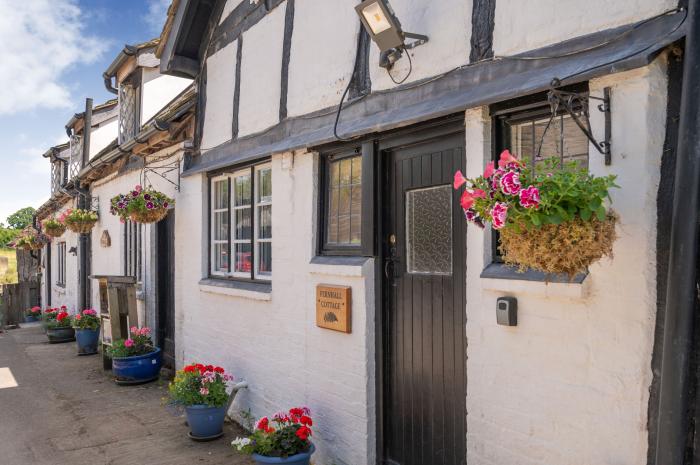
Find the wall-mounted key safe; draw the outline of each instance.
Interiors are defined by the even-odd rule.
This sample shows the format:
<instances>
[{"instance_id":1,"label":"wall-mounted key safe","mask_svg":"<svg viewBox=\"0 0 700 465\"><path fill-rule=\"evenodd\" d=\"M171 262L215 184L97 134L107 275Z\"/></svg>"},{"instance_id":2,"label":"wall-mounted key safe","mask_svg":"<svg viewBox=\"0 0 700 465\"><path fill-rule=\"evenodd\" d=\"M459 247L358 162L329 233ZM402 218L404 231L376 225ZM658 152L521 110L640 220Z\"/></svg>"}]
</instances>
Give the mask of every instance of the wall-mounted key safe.
<instances>
[{"instance_id":1,"label":"wall-mounted key safe","mask_svg":"<svg viewBox=\"0 0 700 465\"><path fill-rule=\"evenodd\" d=\"M512 326L517 326L517 299L514 297L499 297L497 300L497 322L499 325Z\"/></svg>"}]
</instances>

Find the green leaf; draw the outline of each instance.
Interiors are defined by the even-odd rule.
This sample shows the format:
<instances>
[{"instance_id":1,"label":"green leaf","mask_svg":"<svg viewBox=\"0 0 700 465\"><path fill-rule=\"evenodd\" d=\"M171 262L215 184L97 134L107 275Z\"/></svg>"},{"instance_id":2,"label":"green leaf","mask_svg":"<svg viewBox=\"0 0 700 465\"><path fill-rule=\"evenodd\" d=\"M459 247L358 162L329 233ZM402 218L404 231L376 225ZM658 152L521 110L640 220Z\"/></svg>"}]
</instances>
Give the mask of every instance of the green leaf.
<instances>
[{"instance_id":1,"label":"green leaf","mask_svg":"<svg viewBox=\"0 0 700 465\"><path fill-rule=\"evenodd\" d=\"M606 218L606 211L605 207L601 205L596 211L596 215L600 221L604 221Z\"/></svg>"},{"instance_id":2,"label":"green leaf","mask_svg":"<svg viewBox=\"0 0 700 465\"><path fill-rule=\"evenodd\" d=\"M560 214L555 213L553 214L548 216L547 219L549 223L557 225L562 223L563 219Z\"/></svg>"},{"instance_id":3,"label":"green leaf","mask_svg":"<svg viewBox=\"0 0 700 465\"><path fill-rule=\"evenodd\" d=\"M582 210L581 208L580 214L581 218L585 221L589 221L591 217L593 212L588 208L583 208Z\"/></svg>"},{"instance_id":4,"label":"green leaf","mask_svg":"<svg viewBox=\"0 0 700 465\"><path fill-rule=\"evenodd\" d=\"M595 198L589 202L588 206L591 210L595 211L596 210L601 206L602 202L600 198Z\"/></svg>"},{"instance_id":5,"label":"green leaf","mask_svg":"<svg viewBox=\"0 0 700 465\"><path fill-rule=\"evenodd\" d=\"M539 214L535 213L536 214L533 214L531 219L532 223L536 226L540 226L541 224L541 219Z\"/></svg>"}]
</instances>

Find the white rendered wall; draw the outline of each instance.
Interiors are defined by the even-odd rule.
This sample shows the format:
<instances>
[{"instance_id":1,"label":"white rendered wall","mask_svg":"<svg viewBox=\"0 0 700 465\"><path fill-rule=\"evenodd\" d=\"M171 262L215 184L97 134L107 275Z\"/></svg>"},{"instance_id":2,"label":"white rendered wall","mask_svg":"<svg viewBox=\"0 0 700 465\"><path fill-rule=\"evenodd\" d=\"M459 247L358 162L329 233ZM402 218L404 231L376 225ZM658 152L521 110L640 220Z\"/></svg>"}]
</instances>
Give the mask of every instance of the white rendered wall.
<instances>
[{"instance_id":1,"label":"white rendered wall","mask_svg":"<svg viewBox=\"0 0 700 465\"><path fill-rule=\"evenodd\" d=\"M205 150L216 146L231 139L232 135L233 105L235 82L236 58L238 41L235 40L207 59L206 107L201 146Z\"/></svg>"},{"instance_id":2,"label":"white rendered wall","mask_svg":"<svg viewBox=\"0 0 700 465\"><path fill-rule=\"evenodd\" d=\"M472 1L456 0L425 1L421 0L392 0L391 4L401 22L402 30L427 35L430 41L410 51L413 62L413 70L406 83L437 75L468 63L470 52ZM385 70L379 66L379 48L372 42L370 49L369 65L373 91L396 87ZM397 62L391 72L398 82L408 73L409 67L408 56L403 58ZM348 8L354 7L353 2L349 2ZM359 19L352 22L359 25Z\"/></svg>"},{"instance_id":3,"label":"white rendered wall","mask_svg":"<svg viewBox=\"0 0 700 465\"><path fill-rule=\"evenodd\" d=\"M67 230L60 238L52 238L51 245L51 280L50 287L52 291L51 298L51 307L59 307L65 305L72 315L83 309L78 309L78 255L70 254L69 250L74 247L78 250L78 245L79 235ZM58 244L62 242L66 242L66 248L65 287L57 285L58 275ZM62 213L70 208L75 208L74 200L69 200L56 214L57 218Z\"/></svg>"},{"instance_id":4,"label":"white rendered wall","mask_svg":"<svg viewBox=\"0 0 700 465\"><path fill-rule=\"evenodd\" d=\"M204 174L183 178L183 187L177 208L186 213L176 215L176 341L178 366L195 361L220 364L251 386L238 395L231 413L235 416L248 409L257 417L302 404L308 405L314 413L315 428L314 441L318 449L314 459L317 464L359 465L374 463L374 296L373 260L369 260L362 266L312 265L317 179L316 155L311 154L273 156L272 162L273 196L273 277L271 294L208 286L198 282L206 276L207 182ZM352 285L352 334L346 334L318 328L315 324L315 288L318 283Z\"/></svg>"},{"instance_id":5,"label":"white rendered wall","mask_svg":"<svg viewBox=\"0 0 700 465\"><path fill-rule=\"evenodd\" d=\"M578 0L499 0L496 4L494 38L493 48L496 55L507 55L525 51L548 45L598 31L639 21L676 7L678 2L674 0L590 0L585 2Z\"/></svg>"},{"instance_id":6,"label":"white rendered wall","mask_svg":"<svg viewBox=\"0 0 700 465\"><path fill-rule=\"evenodd\" d=\"M158 72L158 68L145 68L143 71L143 77L141 99L141 126L153 117L188 86L193 81L175 76L163 75Z\"/></svg>"},{"instance_id":7,"label":"white rendered wall","mask_svg":"<svg viewBox=\"0 0 700 465\"><path fill-rule=\"evenodd\" d=\"M249 2L252 0L227 0L226 2L220 18L220 23L224 22L229 15L240 3L244 2Z\"/></svg>"},{"instance_id":8,"label":"white rendered wall","mask_svg":"<svg viewBox=\"0 0 700 465\"><path fill-rule=\"evenodd\" d=\"M590 82L591 95L601 95L603 86L612 87L612 166L604 166L603 157L590 147L590 171L597 175L617 174L621 189L612 190L613 207L620 217L613 260L605 260L590 267L590 272L583 285L483 279L478 276L485 266L490 234L472 226L468 227L467 307L468 371L468 461L470 465L549 464L566 465L597 464L635 465L646 463L649 386L652 380L651 361L656 309L656 201L665 128L666 78L664 58L648 67ZM467 111L466 128L468 176L479 176L490 153L489 129L491 123L483 109ZM496 298L507 294L518 298L518 327L505 327L496 325ZM592 109L593 129L598 136L603 133L603 114Z\"/></svg>"},{"instance_id":9,"label":"white rendered wall","mask_svg":"<svg viewBox=\"0 0 700 465\"><path fill-rule=\"evenodd\" d=\"M298 0L295 4L294 26L292 38L289 68L288 101L288 116L298 116L312 111L337 105L353 73L360 24L354 8L357 2L353 0L328 0L321 2L317 0Z\"/></svg>"},{"instance_id":10,"label":"white rendered wall","mask_svg":"<svg viewBox=\"0 0 700 465\"><path fill-rule=\"evenodd\" d=\"M124 275L125 255L124 227L119 218L110 213L110 199L120 193L126 193L134 189L136 185L142 182L140 169L122 174L115 173L93 184L91 189L93 197L99 198L99 220L92 232L92 275ZM148 300L153 298L154 292L152 275L156 272L155 265L149 258L154 245L152 240L155 225L144 225L142 235L142 280L137 287L137 303L140 326L153 325L155 321L154 315L146 313L148 306L153 303ZM177 204L176 192L174 186L156 175L151 173L149 180L152 187L175 199ZM155 153L153 157L162 157L172 154L173 158L169 159L165 158L158 161L159 166L172 163L181 157L181 152L172 148ZM97 281L92 281L92 303L95 308L99 308L99 287ZM111 244L108 248L101 245L101 237L106 230L111 238ZM172 181L176 182L178 174L172 172L169 177Z\"/></svg>"},{"instance_id":11,"label":"white rendered wall","mask_svg":"<svg viewBox=\"0 0 700 465\"><path fill-rule=\"evenodd\" d=\"M90 159L96 155L118 137L118 121L116 116L108 122L103 123L97 128L92 130L90 134Z\"/></svg>"},{"instance_id":12,"label":"white rendered wall","mask_svg":"<svg viewBox=\"0 0 700 465\"><path fill-rule=\"evenodd\" d=\"M282 47L283 41L286 3L283 3L265 16L261 21L243 34L239 115L239 137L260 131L275 124L279 121L279 109L281 90ZM218 97L208 95L207 102Z\"/></svg>"}]
</instances>

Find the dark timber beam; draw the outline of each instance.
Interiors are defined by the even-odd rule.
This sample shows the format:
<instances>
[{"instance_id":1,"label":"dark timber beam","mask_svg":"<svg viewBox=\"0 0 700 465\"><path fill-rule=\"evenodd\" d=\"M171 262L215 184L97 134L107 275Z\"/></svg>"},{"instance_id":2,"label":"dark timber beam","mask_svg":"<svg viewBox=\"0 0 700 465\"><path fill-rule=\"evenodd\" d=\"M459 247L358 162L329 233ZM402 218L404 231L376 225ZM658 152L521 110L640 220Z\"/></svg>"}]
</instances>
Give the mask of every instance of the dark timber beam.
<instances>
[{"instance_id":1,"label":"dark timber beam","mask_svg":"<svg viewBox=\"0 0 700 465\"><path fill-rule=\"evenodd\" d=\"M235 80L234 95L233 108L232 131L232 139L238 138L239 128L239 118L240 100L242 65L242 59L243 37L240 36L237 43L236 65L235 74Z\"/></svg>"},{"instance_id":2,"label":"dark timber beam","mask_svg":"<svg viewBox=\"0 0 700 465\"><path fill-rule=\"evenodd\" d=\"M284 120L287 116L288 85L289 73L289 67L291 55L291 48L294 23L295 0L287 0L284 31L283 48L281 74L281 88L279 114L279 121Z\"/></svg>"},{"instance_id":3,"label":"dark timber beam","mask_svg":"<svg viewBox=\"0 0 700 465\"><path fill-rule=\"evenodd\" d=\"M683 465L688 433L689 387L693 377L689 372L689 363L691 355L694 318L697 303L696 274L698 247L698 216L700 188L700 84L700 59L698 45L700 38L700 0L690 0L689 5L682 93L681 113L673 206L664 326L663 349L662 353L655 465Z\"/></svg>"},{"instance_id":4,"label":"dark timber beam","mask_svg":"<svg viewBox=\"0 0 700 465\"><path fill-rule=\"evenodd\" d=\"M495 23L495 16L496 0L473 0L472 21L471 50L469 59L471 63L483 60L494 56L493 47L493 38Z\"/></svg>"}]
</instances>

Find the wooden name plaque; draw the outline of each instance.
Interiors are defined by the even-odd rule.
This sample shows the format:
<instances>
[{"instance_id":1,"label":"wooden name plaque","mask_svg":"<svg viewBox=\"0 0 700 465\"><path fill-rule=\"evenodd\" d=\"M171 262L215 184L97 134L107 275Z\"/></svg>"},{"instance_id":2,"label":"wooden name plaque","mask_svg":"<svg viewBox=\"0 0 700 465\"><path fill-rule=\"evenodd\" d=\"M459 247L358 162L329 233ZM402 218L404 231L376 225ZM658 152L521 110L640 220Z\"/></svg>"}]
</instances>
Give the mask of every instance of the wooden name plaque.
<instances>
[{"instance_id":1,"label":"wooden name plaque","mask_svg":"<svg viewBox=\"0 0 700 465\"><path fill-rule=\"evenodd\" d=\"M348 286L339 286L319 284L316 289L316 323L318 327L324 328L347 333L351 333L351 288Z\"/></svg>"}]
</instances>

